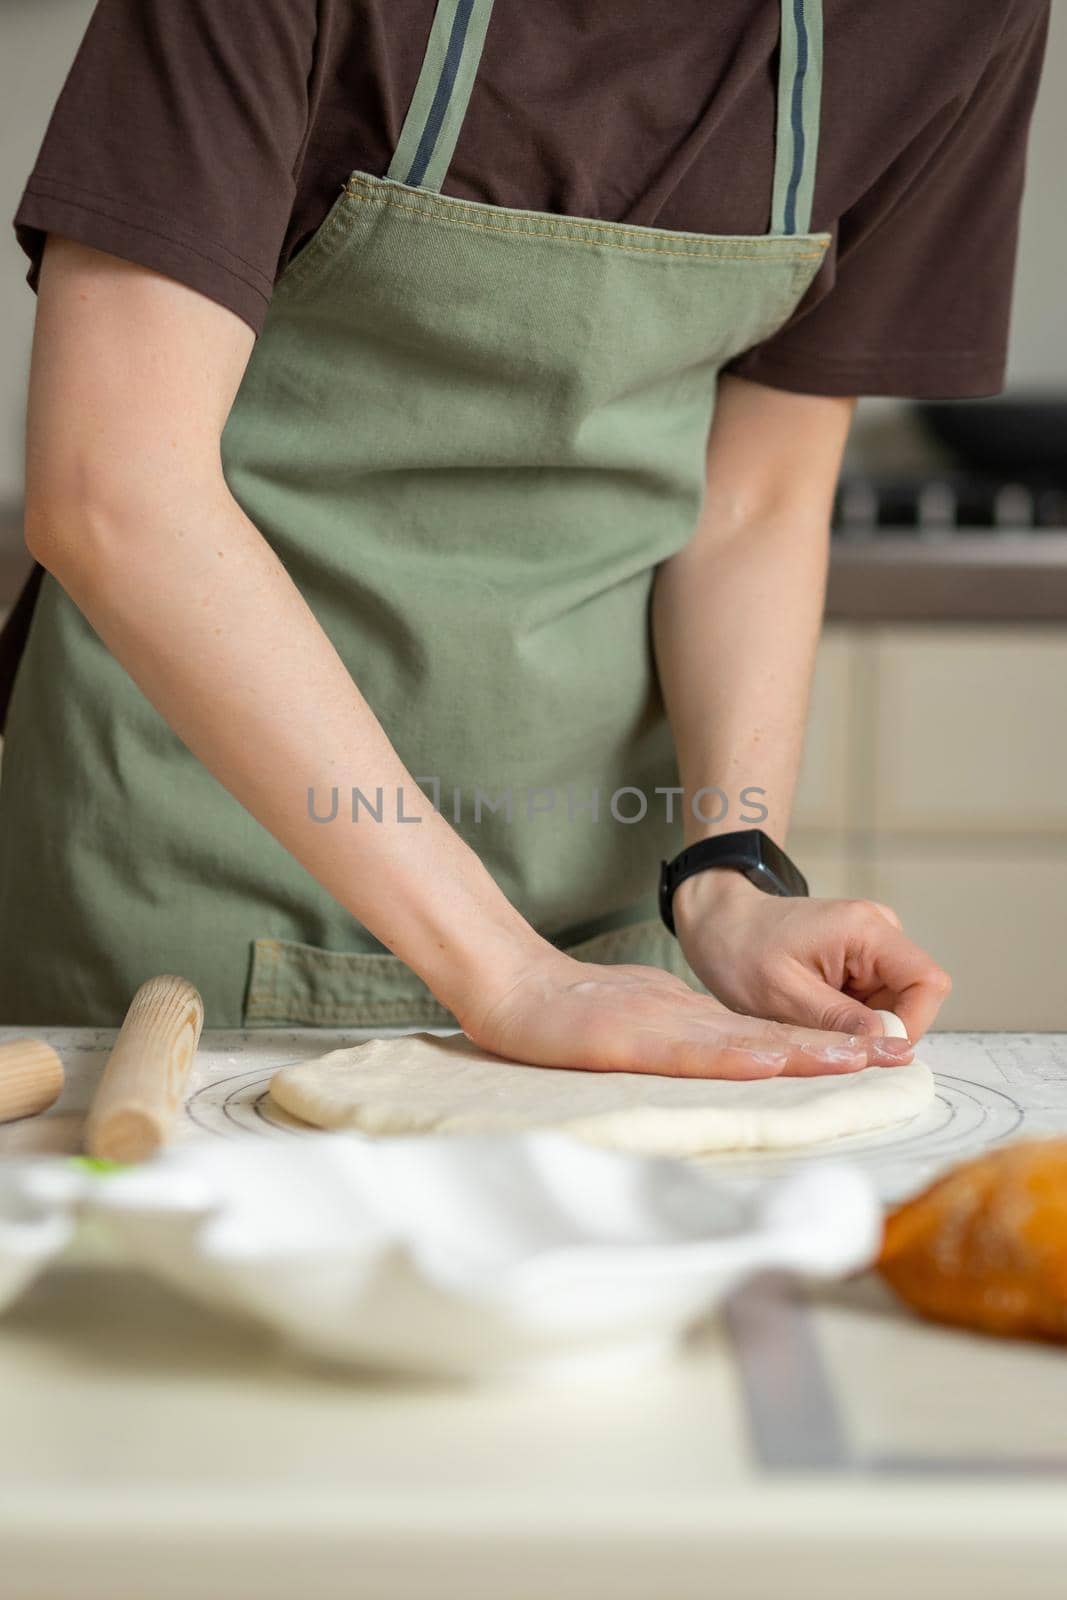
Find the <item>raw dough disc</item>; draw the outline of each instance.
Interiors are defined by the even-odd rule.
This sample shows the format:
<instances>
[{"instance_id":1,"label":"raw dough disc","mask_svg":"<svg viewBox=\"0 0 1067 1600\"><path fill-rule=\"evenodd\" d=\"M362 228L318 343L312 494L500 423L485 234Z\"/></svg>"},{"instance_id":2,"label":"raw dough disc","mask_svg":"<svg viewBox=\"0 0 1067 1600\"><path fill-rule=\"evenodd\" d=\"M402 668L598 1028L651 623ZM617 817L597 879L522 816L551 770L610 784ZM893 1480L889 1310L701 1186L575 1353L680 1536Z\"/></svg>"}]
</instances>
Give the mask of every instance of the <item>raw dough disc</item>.
<instances>
[{"instance_id":1,"label":"raw dough disc","mask_svg":"<svg viewBox=\"0 0 1067 1600\"><path fill-rule=\"evenodd\" d=\"M688 1157L718 1151L797 1148L905 1123L927 1107L935 1095L931 1070L918 1061L899 1067L871 1067L852 1074L742 1082L542 1068L509 1062L476 1047L461 1032L444 1037L422 1032L336 1050L322 1057L283 1068L272 1079L271 1096L286 1111L315 1126L381 1135L506 1133L550 1127L619 1150Z\"/></svg>"}]
</instances>

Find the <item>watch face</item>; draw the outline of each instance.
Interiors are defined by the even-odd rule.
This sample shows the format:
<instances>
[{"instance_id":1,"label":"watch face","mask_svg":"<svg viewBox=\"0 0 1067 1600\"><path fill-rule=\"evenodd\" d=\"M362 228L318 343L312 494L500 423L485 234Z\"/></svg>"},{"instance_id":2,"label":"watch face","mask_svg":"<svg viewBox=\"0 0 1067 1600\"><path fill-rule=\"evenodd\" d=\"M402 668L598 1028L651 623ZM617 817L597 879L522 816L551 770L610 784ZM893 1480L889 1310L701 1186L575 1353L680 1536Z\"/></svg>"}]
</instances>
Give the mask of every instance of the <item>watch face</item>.
<instances>
[{"instance_id":1,"label":"watch face","mask_svg":"<svg viewBox=\"0 0 1067 1600\"><path fill-rule=\"evenodd\" d=\"M766 892L781 896L788 895L789 891L785 885L767 863L760 861L753 864L746 874L753 883Z\"/></svg>"},{"instance_id":2,"label":"watch face","mask_svg":"<svg viewBox=\"0 0 1067 1600\"><path fill-rule=\"evenodd\" d=\"M760 832L757 840L762 868L776 884L775 892L785 896L803 897L807 895L807 885L802 875L789 858L770 838Z\"/></svg>"}]
</instances>

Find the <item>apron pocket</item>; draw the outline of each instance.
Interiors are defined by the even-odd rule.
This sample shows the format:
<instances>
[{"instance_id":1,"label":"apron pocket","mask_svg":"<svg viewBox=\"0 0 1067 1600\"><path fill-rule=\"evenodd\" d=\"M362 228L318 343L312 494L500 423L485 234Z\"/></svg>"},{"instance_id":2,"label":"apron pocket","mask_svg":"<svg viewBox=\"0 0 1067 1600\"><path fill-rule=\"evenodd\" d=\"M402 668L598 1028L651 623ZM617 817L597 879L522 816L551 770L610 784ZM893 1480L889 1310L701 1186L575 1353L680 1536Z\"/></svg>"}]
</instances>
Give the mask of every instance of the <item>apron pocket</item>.
<instances>
[{"instance_id":1,"label":"apron pocket","mask_svg":"<svg viewBox=\"0 0 1067 1600\"><path fill-rule=\"evenodd\" d=\"M275 1024L367 1027L377 1025L401 1027L411 1024L459 1027L455 1020L411 969L392 954L383 953L331 951L292 941L269 938L253 942L252 966L245 1009L245 1025Z\"/></svg>"},{"instance_id":2,"label":"apron pocket","mask_svg":"<svg viewBox=\"0 0 1067 1600\"><path fill-rule=\"evenodd\" d=\"M458 1028L459 1024L419 978L396 956L386 953L331 951L293 941L264 937L253 942L251 972L244 1015L244 1025L399 1027L414 1025ZM700 992L703 988L688 966L676 941L656 918L601 933L564 948L577 959L602 964L636 963L656 966L676 974Z\"/></svg>"}]
</instances>

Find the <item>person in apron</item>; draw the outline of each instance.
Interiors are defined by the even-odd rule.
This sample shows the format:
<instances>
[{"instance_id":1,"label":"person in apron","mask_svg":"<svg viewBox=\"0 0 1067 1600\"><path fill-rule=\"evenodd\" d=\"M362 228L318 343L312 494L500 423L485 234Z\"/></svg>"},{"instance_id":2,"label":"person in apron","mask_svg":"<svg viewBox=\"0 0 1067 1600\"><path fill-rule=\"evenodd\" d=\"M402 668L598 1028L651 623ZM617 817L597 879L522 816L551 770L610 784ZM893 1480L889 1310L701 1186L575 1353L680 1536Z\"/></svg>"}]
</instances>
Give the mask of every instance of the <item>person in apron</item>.
<instances>
[{"instance_id":1,"label":"person in apron","mask_svg":"<svg viewBox=\"0 0 1067 1600\"><path fill-rule=\"evenodd\" d=\"M441 195L492 17L492 0L439 0L420 77L386 176L354 171L320 230L280 278L264 330L220 413L221 463L235 543L176 532L173 560L203 570L203 618L185 634L151 638L103 601L89 562L43 519L29 543L46 567L10 707L0 805L0 912L13 937L0 977L0 1021L115 1024L145 977L176 970L201 989L209 1027L458 1024L485 1046L535 1063L754 1076L905 1061L908 1044L881 1040L870 1006L898 1005L915 1034L930 1021L948 982L883 907L862 907L864 961L823 1028L779 1002L773 1021L728 1011L702 981L700 917L659 915L656 877L692 834L653 646L656 575L688 544L700 519L719 368L788 320L820 266L830 235L809 231L822 93L820 0L783 2L771 231L763 236L709 236L468 202ZM264 663L258 680L229 682L225 641L282 603L286 625L258 636ZM34 482L34 407L51 382L46 308L31 395L30 487ZM202 703L214 695L229 707L247 745L206 730ZM762 915L772 902L734 871L701 874L685 886L731 877ZM218 613L214 596L233 561L243 575ZM155 482L180 487L160 440ZM166 552L146 576L146 589L168 583ZM276 763L269 798L255 772ZM106 531L91 558L107 565Z\"/></svg>"}]
</instances>

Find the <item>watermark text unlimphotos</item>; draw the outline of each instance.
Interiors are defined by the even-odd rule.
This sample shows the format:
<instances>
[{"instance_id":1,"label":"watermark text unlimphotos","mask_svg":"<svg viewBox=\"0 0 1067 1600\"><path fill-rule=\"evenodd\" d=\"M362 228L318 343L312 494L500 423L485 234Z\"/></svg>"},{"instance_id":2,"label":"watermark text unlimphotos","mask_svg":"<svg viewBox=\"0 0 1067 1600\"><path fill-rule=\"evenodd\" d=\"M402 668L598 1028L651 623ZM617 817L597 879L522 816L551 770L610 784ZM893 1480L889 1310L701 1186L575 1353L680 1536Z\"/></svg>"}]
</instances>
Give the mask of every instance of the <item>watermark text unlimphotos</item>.
<instances>
[{"instance_id":1,"label":"watermark text unlimphotos","mask_svg":"<svg viewBox=\"0 0 1067 1600\"><path fill-rule=\"evenodd\" d=\"M682 786L656 787L650 791L639 786L624 785L608 792L595 787L579 793L575 786L475 788L469 793L454 785L445 791L439 778L417 778L418 796L404 792L403 786L370 788L332 786L307 789L307 815L316 824L343 822L363 824L418 824L424 820L427 798L433 813L446 816L452 823L515 822L549 818L569 824L606 821L631 826L656 815L669 824L680 818L687 803L695 820L716 825L732 817L740 825L753 826L767 819L764 788L748 784L732 797L719 786L702 786L687 797Z\"/></svg>"}]
</instances>

